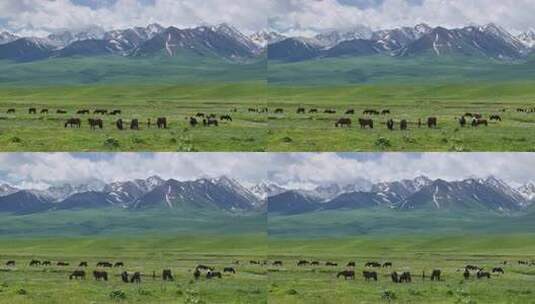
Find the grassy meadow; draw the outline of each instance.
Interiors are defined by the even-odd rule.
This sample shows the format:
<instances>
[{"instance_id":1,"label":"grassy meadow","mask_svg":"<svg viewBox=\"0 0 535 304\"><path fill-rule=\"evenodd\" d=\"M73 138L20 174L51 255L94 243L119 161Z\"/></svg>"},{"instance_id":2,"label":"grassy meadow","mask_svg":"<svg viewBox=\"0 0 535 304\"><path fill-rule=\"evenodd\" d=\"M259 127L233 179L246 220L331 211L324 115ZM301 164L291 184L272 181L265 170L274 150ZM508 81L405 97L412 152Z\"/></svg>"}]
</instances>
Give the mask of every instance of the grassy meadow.
<instances>
[{"instance_id":1,"label":"grassy meadow","mask_svg":"<svg viewBox=\"0 0 535 304\"><path fill-rule=\"evenodd\" d=\"M535 303L533 296L535 292L535 266L518 265L517 260L534 260L535 245L532 234L489 235L481 234L446 236L396 235L377 237L358 236L323 239L292 239L269 237L269 259L282 261L284 266L272 266L268 269L269 275L268 295L270 303L464 303ZM464 266L469 264L476 265L489 271L496 267L502 267L506 274L492 274L491 279L477 279L473 276L465 281L463 277ZM412 283L392 283L390 276L391 271L410 271L412 276ZM354 270L356 274L355 280L346 280L336 277L337 273L345 269ZM372 261L393 263L391 268L365 268L364 264ZM365 281L362 275L363 270L377 271L378 281ZM429 276L434 269L440 269L442 273L441 281L430 281ZM298 260L319 261L321 266L296 266ZM356 267L345 267L349 261L356 262ZM324 266L327 261L338 264L338 266ZM421 278L425 272L426 278Z\"/></svg>"},{"instance_id":2,"label":"grassy meadow","mask_svg":"<svg viewBox=\"0 0 535 304\"><path fill-rule=\"evenodd\" d=\"M218 235L177 235L172 237L155 234L141 237L131 236L101 238L97 237L47 238L17 240L9 239L0 240L2 251L0 255L0 303L253 303L267 303L265 271L262 266L249 264L250 260L265 260L265 237L261 235L222 236ZM193 270L199 264L210 265L221 271L226 267L235 267L236 274L225 273L221 279L207 279L203 277L196 281L193 276ZM99 268L95 266L98 261L123 262L125 267L106 268L109 277L107 282L93 280L92 271ZM122 271L135 272L142 272L141 283L122 283L120 276ZM85 280L69 280L69 275L76 269L85 269L87 276ZM53 261L53 266L29 267L28 263L33 259ZM162 281L161 274L163 269L171 269L175 280L171 282ZM4 267L4 262L14 259L17 263L15 267ZM54 265L58 260L71 264L64 267ZM85 268L76 267L82 261L88 262L89 267ZM240 260L239 266L233 263ZM155 271L157 278L152 278Z\"/></svg>"}]
</instances>

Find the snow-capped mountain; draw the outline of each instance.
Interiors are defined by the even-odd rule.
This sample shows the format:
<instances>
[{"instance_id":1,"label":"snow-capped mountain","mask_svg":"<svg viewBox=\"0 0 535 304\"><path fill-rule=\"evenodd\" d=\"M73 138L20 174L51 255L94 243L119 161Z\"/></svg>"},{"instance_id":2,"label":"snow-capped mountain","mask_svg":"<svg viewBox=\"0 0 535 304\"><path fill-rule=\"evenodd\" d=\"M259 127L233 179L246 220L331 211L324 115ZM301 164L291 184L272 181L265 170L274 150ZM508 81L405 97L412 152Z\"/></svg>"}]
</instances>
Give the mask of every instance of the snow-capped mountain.
<instances>
[{"instance_id":1,"label":"snow-capped mountain","mask_svg":"<svg viewBox=\"0 0 535 304\"><path fill-rule=\"evenodd\" d=\"M254 33L249 37L250 40L258 46L262 48L266 48L268 44L273 43L279 42L287 38L285 36L275 32L261 31L260 32Z\"/></svg>"},{"instance_id":2,"label":"snow-capped mountain","mask_svg":"<svg viewBox=\"0 0 535 304\"><path fill-rule=\"evenodd\" d=\"M267 182L262 182L251 187L249 190L258 197L262 199L266 199L268 197L277 195L283 192L287 191L289 190L276 184L271 183Z\"/></svg>"},{"instance_id":3,"label":"snow-capped mountain","mask_svg":"<svg viewBox=\"0 0 535 304\"><path fill-rule=\"evenodd\" d=\"M95 180L87 184L54 186L46 190L21 190L3 185L1 189L6 189L5 195L0 195L0 212L25 213L39 212L46 210L106 208L106 207L135 209L158 208L197 208L235 212L246 211L262 211L265 206L265 202L235 180L224 176L219 178L207 179L206 178L193 181L164 180L157 176L153 176L146 179L139 179L128 181L102 184Z\"/></svg>"},{"instance_id":4,"label":"snow-capped mountain","mask_svg":"<svg viewBox=\"0 0 535 304\"><path fill-rule=\"evenodd\" d=\"M299 61L325 57L356 56L364 56L380 54L388 56L418 56L427 55L436 56L457 55L477 57L483 57L501 60L516 60L524 58L531 52L535 36L532 32L516 37L498 25L490 24L483 26L469 26L462 28L449 29L442 27L432 28L425 24L420 24L413 27L406 27L374 31L369 37L365 34L357 34L353 35L342 32L333 32L306 39L299 37L294 37L268 44L268 58L275 60L292 61Z\"/></svg>"},{"instance_id":5,"label":"snow-capped mountain","mask_svg":"<svg viewBox=\"0 0 535 304\"><path fill-rule=\"evenodd\" d=\"M528 202L528 204L532 204L535 203L535 184L533 183L528 183L518 188L517 190Z\"/></svg>"},{"instance_id":6,"label":"snow-capped mountain","mask_svg":"<svg viewBox=\"0 0 535 304\"><path fill-rule=\"evenodd\" d=\"M18 36L8 32L0 32L0 45L4 44L9 43L16 40L20 38Z\"/></svg>"},{"instance_id":7,"label":"snow-capped mountain","mask_svg":"<svg viewBox=\"0 0 535 304\"><path fill-rule=\"evenodd\" d=\"M372 38L373 32L371 29L365 26L359 26L349 30L339 31L332 31L318 34L314 38L317 44L324 48L332 48L340 43L345 41L361 39L368 40Z\"/></svg>"},{"instance_id":8,"label":"snow-capped mountain","mask_svg":"<svg viewBox=\"0 0 535 304\"><path fill-rule=\"evenodd\" d=\"M517 38L519 41L523 43L526 47L531 49L535 48L535 32L533 31L526 31L528 32L521 33Z\"/></svg>"},{"instance_id":9,"label":"snow-capped mountain","mask_svg":"<svg viewBox=\"0 0 535 304\"><path fill-rule=\"evenodd\" d=\"M3 196L9 195L18 191L19 191L19 189L10 185L6 184L0 184L0 197Z\"/></svg>"},{"instance_id":10,"label":"snow-capped mountain","mask_svg":"<svg viewBox=\"0 0 535 304\"><path fill-rule=\"evenodd\" d=\"M268 197L268 208L274 212L284 214L294 214L301 210L305 212L325 210L375 208L375 207L405 210L445 210L491 212L506 214L521 212L530 204L530 198L535 198L535 185L523 187L523 191L518 191L496 177L489 177L485 179L472 178L460 181L431 180L423 175L414 179L380 183L373 185L369 191L362 191L344 192L333 198L325 201L318 197L307 195L307 191L293 190L281 193L273 197L277 204L276 208L271 208L272 197Z\"/></svg>"},{"instance_id":11,"label":"snow-capped mountain","mask_svg":"<svg viewBox=\"0 0 535 304\"><path fill-rule=\"evenodd\" d=\"M183 52L188 52L204 56L216 56L234 60L257 57L264 52L265 46L261 45L232 26L227 24L223 24L215 26L201 26L194 28L179 29L175 27L165 28L158 24L151 24L145 27L136 27L125 29L105 31L98 27L90 28L83 31L65 31L52 34L44 38L26 38L18 39L7 33L1 33L0 42L5 40L4 44L0 43L0 59L7 59L19 61L31 61L54 57L91 56L109 55L132 56L148 56L164 54L168 56L174 56ZM34 42L30 46L29 42Z\"/></svg>"}]
</instances>

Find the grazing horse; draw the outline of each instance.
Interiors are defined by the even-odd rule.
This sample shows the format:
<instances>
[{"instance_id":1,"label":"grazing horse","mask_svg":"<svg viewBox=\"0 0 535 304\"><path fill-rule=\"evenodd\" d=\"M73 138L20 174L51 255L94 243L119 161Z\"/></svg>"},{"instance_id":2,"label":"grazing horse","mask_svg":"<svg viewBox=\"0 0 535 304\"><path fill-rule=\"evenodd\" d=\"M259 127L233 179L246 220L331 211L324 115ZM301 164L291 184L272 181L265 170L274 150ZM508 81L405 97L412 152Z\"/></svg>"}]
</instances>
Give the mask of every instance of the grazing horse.
<instances>
[{"instance_id":1,"label":"grazing horse","mask_svg":"<svg viewBox=\"0 0 535 304\"><path fill-rule=\"evenodd\" d=\"M427 120L427 124L428 128L436 128L437 126L437 118L435 117L429 117Z\"/></svg>"},{"instance_id":2,"label":"grazing horse","mask_svg":"<svg viewBox=\"0 0 535 304\"><path fill-rule=\"evenodd\" d=\"M36 108L29 108L28 113L31 114L36 114L37 112Z\"/></svg>"},{"instance_id":3,"label":"grazing horse","mask_svg":"<svg viewBox=\"0 0 535 304\"><path fill-rule=\"evenodd\" d=\"M296 112L298 114L305 114L305 108L298 108Z\"/></svg>"},{"instance_id":4,"label":"grazing horse","mask_svg":"<svg viewBox=\"0 0 535 304\"><path fill-rule=\"evenodd\" d=\"M133 130L139 130L139 120L137 119L132 119L130 123L130 129Z\"/></svg>"},{"instance_id":5,"label":"grazing horse","mask_svg":"<svg viewBox=\"0 0 535 304\"><path fill-rule=\"evenodd\" d=\"M96 128L103 129L103 123L102 119L95 119L91 118L87 120L91 129L92 130L96 130Z\"/></svg>"},{"instance_id":6,"label":"grazing horse","mask_svg":"<svg viewBox=\"0 0 535 304\"><path fill-rule=\"evenodd\" d=\"M222 121L224 120L233 122L232 121L232 119L230 115L222 115L221 117L220 115L220 120Z\"/></svg>"},{"instance_id":7,"label":"grazing horse","mask_svg":"<svg viewBox=\"0 0 535 304\"><path fill-rule=\"evenodd\" d=\"M7 261L5 265L9 267L10 266L15 266L16 264L16 262L12 260L8 261Z\"/></svg>"},{"instance_id":8,"label":"grazing horse","mask_svg":"<svg viewBox=\"0 0 535 304\"><path fill-rule=\"evenodd\" d=\"M236 270L232 267L225 267L223 270L224 273L228 273L227 272L235 274L236 272Z\"/></svg>"},{"instance_id":9,"label":"grazing horse","mask_svg":"<svg viewBox=\"0 0 535 304\"><path fill-rule=\"evenodd\" d=\"M407 120L404 119L400 121L400 130L407 130L408 126L408 124Z\"/></svg>"},{"instance_id":10,"label":"grazing horse","mask_svg":"<svg viewBox=\"0 0 535 304\"><path fill-rule=\"evenodd\" d=\"M12 108L7 110L7 114L13 114L17 111L16 110Z\"/></svg>"},{"instance_id":11,"label":"grazing horse","mask_svg":"<svg viewBox=\"0 0 535 304\"><path fill-rule=\"evenodd\" d=\"M217 127L218 125L218 121L216 119L212 118L207 118L209 119L203 119L203 125L205 126L209 126L213 125Z\"/></svg>"},{"instance_id":12,"label":"grazing horse","mask_svg":"<svg viewBox=\"0 0 535 304\"><path fill-rule=\"evenodd\" d=\"M492 273L499 273L504 274L504 272L503 268L499 267L496 267L492 269Z\"/></svg>"},{"instance_id":13,"label":"grazing horse","mask_svg":"<svg viewBox=\"0 0 535 304\"><path fill-rule=\"evenodd\" d=\"M72 273L69 277L70 280L75 279L79 279L84 280L86 276L86 275L85 271L81 270L77 270L73 272Z\"/></svg>"},{"instance_id":14,"label":"grazing horse","mask_svg":"<svg viewBox=\"0 0 535 304\"><path fill-rule=\"evenodd\" d=\"M79 263L78 267L88 267L88 263L85 261L83 261Z\"/></svg>"},{"instance_id":15,"label":"grazing horse","mask_svg":"<svg viewBox=\"0 0 535 304\"><path fill-rule=\"evenodd\" d=\"M360 118L359 121L360 127L363 128L370 127L368 128L373 129L373 120L371 119L366 119Z\"/></svg>"},{"instance_id":16,"label":"grazing horse","mask_svg":"<svg viewBox=\"0 0 535 304\"><path fill-rule=\"evenodd\" d=\"M431 275L431 281L437 280L438 281L442 280L441 279L441 270L437 269L433 270L433 271Z\"/></svg>"},{"instance_id":17,"label":"grazing horse","mask_svg":"<svg viewBox=\"0 0 535 304\"><path fill-rule=\"evenodd\" d=\"M350 109L346 111L345 114L347 115L351 115L355 114L355 110L354 109Z\"/></svg>"},{"instance_id":18,"label":"grazing horse","mask_svg":"<svg viewBox=\"0 0 535 304\"><path fill-rule=\"evenodd\" d=\"M220 278L220 279L222 278L222 274L219 272L212 271L208 271L206 275L206 278L209 279L216 278Z\"/></svg>"},{"instance_id":19,"label":"grazing horse","mask_svg":"<svg viewBox=\"0 0 535 304\"><path fill-rule=\"evenodd\" d=\"M198 114L197 112L195 116L198 117L205 117L205 114L200 112L198 112Z\"/></svg>"},{"instance_id":20,"label":"grazing horse","mask_svg":"<svg viewBox=\"0 0 535 304\"><path fill-rule=\"evenodd\" d=\"M382 110L381 115L391 114L389 113L391 113L389 109L384 109L386 110Z\"/></svg>"},{"instance_id":21,"label":"grazing horse","mask_svg":"<svg viewBox=\"0 0 535 304\"><path fill-rule=\"evenodd\" d=\"M283 262L281 261L275 261L271 264L274 266L283 266Z\"/></svg>"},{"instance_id":22,"label":"grazing horse","mask_svg":"<svg viewBox=\"0 0 535 304\"><path fill-rule=\"evenodd\" d=\"M479 113L475 113L474 115L473 113L473 118L480 119L482 118L482 115Z\"/></svg>"},{"instance_id":23,"label":"grazing horse","mask_svg":"<svg viewBox=\"0 0 535 304\"><path fill-rule=\"evenodd\" d=\"M485 278L490 279L491 277L490 273L488 272L484 272L486 271L479 270L477 273L477 277L478 279Z\"/></svg>"},{"instance_id":24,"label":"grazing horse","mask_svg":"<svg viewBox=\"0 0 535 304\"><path fill-rule=\"evenodd\" d=\"M404 283L402 282L408 283L412 282L412 278L410 272L404 272L400 273L396 272L393 272L391 275L392 281L395 283Z\"/></svg>"},{"instance_id":25,"label":"grazing horse","mask_svg":"<svg viewBox=\"0 0 535 304\"><path fill-rule=\"evenodd\" d=\"M215 268L208 266L204 265L200 264L202 265L197 265L195 269L200 270L204 270L213 271L214 269ZM253 262L258 263L255 261L250 261ZM251 264L253 264L252 262Z\"/></svg>"},{"instance_id":26,"label":"grazing horse","mask_svg":"<svg viewBox=\"0 0 535 304\"><path fill-rule=\"evenodd\" d=\"M363 111L363 115L378 115L380 114L379 111L371 109L367 109Z\"/></svg>"},{"instance_id":27,"label":"grazing horse","mask_svg":"<svg viewBox=\"0 0 535 304\"><path fill-rule=\"evenodd\" d=\"M352 261L350 262L348 262L346 266L347 267L356 267L356 263Z\"/></svg>"},{"instance_id":28,"label":"grazing horse","mask_svg":"<svg viewBox=\"0 0 535 304\"><path fill-rule=\"evenodd\" d=\"M351 119L347 118L341 118L335 123L335 127L345 127L343 126L351 127L352 122Z\"/></svg>"},{"instance_id":29,"label":"grazing horse","mask_svg":"<svg viewBox=\"0 0 535 304\"><path fill-rule=\"evenodd\" d=\"M275 109L274 113L276 114L280 114L284 113L284 110L282 108L279 108Z\"/></svg>"},{"instance_id":30,"label":"grazing horse","mask_svg":"<svg viewBox=\"0 0 535 304\"><path fill-rule=\"evenodd\" d=\"M49 112L49 110L47 109L42 109L40 112L40 114L48 114Z\"/></svg>"},{"instance_id":31,"label":"grazing horse","mask_svg":"<svg viewBox=\"0 0 535 304\"><path fill-rule=\"evenodd\" d=\"M470 271L467 269L465 269L464 273L463 271L463 276L465 280L468 280L470 277Z\"/></svg>"},{"instance_id":32,"label":"grazing horse","mask_svg":"<svg viewBox=\"0 0 535 304\"><path fill-rule=\"evenodd\" d=\"M40 264L43 266L51 266L51 262L49 261L44 261Z\"/></svg>"},{"instance_id":33,"label":"grazing horse","mask_svg":"<svg viewBox=\"0 0 535 304\"><path fill-rule=\"evenodd\" d=\"M366 267L378 268L382 266L380 263L376 262L372 261L374 262L368 262L365 264L365 268Z\"/></svg>"},{"instance_id":34,"label":"grazing horse","mask_svg":"<svg viewBox=\"0 0 535 304\"><path fill-rule=\"evenodd\" d=\"M108 111L103 109L98 109L94 110L93 114L99 114L104 115L108 113Z\"/></svg>"},{"instance_id":35,"label":"grazing horse","mask_svg":"<svg viewBox=\"0 0 535 304\"><path fill-rule=\"evenodd\" d=\"M105 271L99 271L95 270L94 272L93 270L93 275L95 279L95 280L99 281L103 280L104 281L108 281L108 273Z\"/></svg>"},{"instance_id":36,"label":"grazing horse","mask_svg":"<svg viewBox=\"0 0 535 304\"><path fill-rule=\"evenodd\" d=\"M123 112L121 110L117 110L117 109L112 111L108 114L111 115L119 115Z\"/></svg>"},{"instance_id":37,"label":"grazing horse","mask_svg":"<svg viewBox=\"0 0 535 304\"><path fill-rule=\"evenodd\" d=\"M165 281L174 281L174 278L170 269L165 269L164 271L163 269L162 276L162 280Z\"/></svg>"},{"instance_id":38,"label":"grazing horse","mask_svg":"<svg viewBox=\"0 0 535 304\"><path fill-rule=\"evenodd\" d=\"M338 266L338 264L333 262L327 262L326 261L325 266Z\"/></svg>"},{"instance_id":39,"label":"grazing horse","mask_svg":"<svg viewBox=\"0 0 535 304\"><path fill-rule=\"evenodd\" d=\"M190 117L189 119L189 123L191 127L195 127L198 123L197 119L194 117Z\"/></svg>"},{"instance_id":40,"label":"grazing horse","mask_svg":"<svg viewBox=\"0 0 535 304\"><path fill-rule=\"evenodd\" d=\"M491 115L489 119L490 121L494 120L497 121L502 121L502 120L501 116L497 115Z\"/></svg>"},{"instance_id":41,"label":"grazing horse","mask_svg":"<svg viewBox=\"0 0 535 304\"><path fill-rule=\"evenodd\" d=\"M465 116L461 116L458 120L459 123L461 127L465 127L465 126L467 122Z\"/></svg>"},{"instance_id":42,"label":"grazing horse","mask_svg":"<svg viewBox=\"0 0 535 304\"><path fill-rule=\"evenodd\" d=\"M31 262L29 264L30 267L35 266L40 266L41 264L42 263L38 260L31 260Z\"/></svg>"},{"instance_id":43,"label":"grazing horse","mask_svg":"<svg viewBox=\"0 0 535 304\"><path fill-rule=\"evenodd\" d=\"M66 129L69 125L72 129L73 127L80 128L81 126L81 120L78 118L70 118L72 119L68 119L64 126Z\"/></svg>"},{"instance_id":44,"label":"grazing horse","mask_svg":"<svg viewBox=\"0 0 535 304\"><path fill-rule=\"evenodd\" d=\"M327 109L323 111L325 112L323 113L330 114L336 114L336 110L331 109Z\"/></svg>"},{"instance_id":45,"label":"grazing horse","mask_svg":"<svg viewBox=\"0 0 535 304\"><path fill-rule=\"evenodd\" d=\"M69 263L60 261L55 265L63 267L71 265Z\"/></svg>"},{"instance_id":46,"label":"grazing horse","mask_svg":"<svg viewBox=\"0 0 535 304\"><path fill-rule=\"evenodd\" d=\"M130 281L132 283L141 283L141 273L139 272L135 272L132 277Z\"/></svg>"},{"instance_id":47,"label":"grazing horse","mask_svg":"<svg viewBox=\"0 0 535 304\"><path fill-rule=\"evenodd\" d=\"M160 129L167 129L167 119L165 117L161 117L157 119L157 127Z\"/></svg>"},{"instance_id":48,"label":"grazing horse","mask_svg":"<svg viewBox=\"0 0 535 304\"><path fill-rule=\"evenodd\" d=\"M309 264L312 266L319 266L320 262L319 264L319 261L313 261Z\"/></svg>"},{"instance_id":49,"label":"grazing horse","mask_svg":"<svg viewBox=\"0 0 535 304\"><path fill-rule=\"evenodd\" d=\"M56 112L56 114L67 114L67 111L65 110L58 109Z\"/></svg>"},{"instance_id":50,"label":"grazing horse","mask_svg":"<svg viewBox=\"0 0 535 304\"><path fill-rule=\"evenodd\" d=\"M310 264L309 261L304 260L300 260L299 262L298 260L297 266L305 266Z\"/></svg>"},{"instance_id":51,"label":"grazing horse","mask_svg":"<svg viewBox=\"0 0 535 304\"><path fill-rule=\"evenodd\" d=\"M87 109L81 109L83 110L79 110L75 113L81 115L85 114L89 114L91 112Z\"/></svg>"},{"instance_id":52,"label":"grazing horse","mask_svg":"<svg viewBox=\"0 0 535 304\"><path fill-rule=\"evenodd\" d=\"M488 121L485 119L473 118L472 121L472 127L476 127L480 125L483 125L488 126Z\"/></svg>"},{"instance_id":53,"label":"grazing horse","mask_svg":"<svg viewBox=\"0 0 535 304\"><path fill-rule=\"evenodd\" d=\"M122 262L116 262L114 265L114 267L124 267L124 263Z\"/></svg>"},{"instance_id":54,"label":"grazing horse","mask_svg":"<svg viewBox=\"0 0 535 304\"><path fill-rule=\"evenodd\" d=\"M393 119L389 119L388 121L387 119L386 125L389 130L392 131L394 130L394 123Z\"/></svg>"},{"instance_id":55,"label":"grazing horse","mask_svg":"<svg viewBox=\"0 0 535 304\"><path fill-rule=\"evenodd\" d=\"M314 109L310 109L308 113L318 113L318 109L312 108Z\"/></svg>"},{"instance_id":56,"label":"grazing horse","mask_svg":"<svg viewBox=\"0 0 535 304\"><path fill-rule=\"evenodd\" d=\"M109 268L113 267L113 264L109 262L101 261L97 263L96 266L97 267Z\"/></svg>"},{"instance_id":57,"label":"grazing horse","mask_svg":"<svg viewBox=\"0 0 535 304\"><path fill-rule=\"evenodd\" d=\"M122 282L126 283L130 283L129 282L128 272L127 271L123 271L121 274L121 278Z\"/></svg>"},{"instance_id":58,"label":"grazing horse","mask_svg":"<svg viewBox=\"0 0 535 304\"><path fill-rule=\"evenodd\" d=\"M116 122L117 129L120 130L124 130L124 126L123 121L122 119L118 119Z\"/></svg>"},{"instance_id":59,"label":"grazing horse","mask_svg":"<svg viewBox=\"0 0 535 304\"><path fill-rule=\"evenodd\" d=\"M349 280L348 279L354 280L355 278L355 271L351 270L346 270L338 273L336 277L339 278L343 276L345 280Z\"/></svg>"},{"instance_id":60,"label":"grazing horse","mask_svg":"<svg viewBox=\"0 0 535 304\"><path fill-rule=\"evenodd\" d=\"M372 279L375 281L379 280L378 279L378 275L377 272L373 271L365 271L367 270L363 271L363 277L364 277L366 281L368 281Z\"/></svg>"},{"instance_id":61,"label":"grazing horse","mask_svg":"<svg viewBox=\"0 0 535 304\"><path fill-rule=\"evenodd\" d=\"M392 263L390 262L387 262L383 263L382 267L384 268L391 267L392 267Z\"/></svg>"}]
</instances>

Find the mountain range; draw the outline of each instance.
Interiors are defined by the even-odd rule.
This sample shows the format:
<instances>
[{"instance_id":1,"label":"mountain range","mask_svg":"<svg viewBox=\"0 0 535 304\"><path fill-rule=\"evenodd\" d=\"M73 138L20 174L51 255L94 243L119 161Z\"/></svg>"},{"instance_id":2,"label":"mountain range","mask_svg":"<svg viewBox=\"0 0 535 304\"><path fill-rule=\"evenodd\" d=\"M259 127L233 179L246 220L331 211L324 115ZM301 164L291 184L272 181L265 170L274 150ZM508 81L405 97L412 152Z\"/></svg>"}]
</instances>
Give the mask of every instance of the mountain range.
<instances>
[{"instance_id":1,"label":"mountain range","mask_svg":"<svg viewBox=\"0 0 535 304\"><path fill-rule=\"evenodd\" d=\"M97 27L78 32L66 31L49 35L43 38L27 37L19 37L11 33L5 32L0 33L0 60L9 60L23 62L35 61L51 58L59 58L79 56L91 56L114 55L133 57L152 56L167 56L172 57L184 53L190 53L202 56L213 56L227 60L240 61L257 58L261 56L265 50L267 39L272 39L268 33L258 33L248 36L228 24L222 24L215 26L201 26L193 28L180 29L173 26L166 28L158 24L151 24L146 27L137 27L120 30L105 31Z\"/></svg>"},{"instance_id":2,"label":"mountain range","mask_svg":"<svg viewBox=\"0 0 535 304\"><path fill-rule=\"evenodd\" d=\"M528 183L519 187L513 187L496 177L480 178L470 178L458 181L433 180L423 176L408 180L374 183L364 179L357 180L349 184L328 184L306 189L293 189L266 182L246 187L236 180L224 176L217 178L205 178L189 181L181 181L174 179L165 180L157 176L144 179L107 183L96 180L77 185L69 184L50 187L44 190L21 189L5 184L0 186L0 212L24 214L55 210L89 209L94 208L115 208L131 210L162 209L201 209L228 212L259 212L267 209L269 213L289 215L328 210L354 210L366 208L380 208L406 211L417 210L464 211L488 211L500 214L515 214L531 210L535 203L535 184Z\"/></svg>"},{"instance_id":3,"label":"mountain range","mask_svg":"<svg viewBox=\"0 0 535 304\"><path fill-rule=\"evenodd\" d=\"M533 53L535 45L535 33L531 31L515 35L495 24L490 24L483 26L468 26L461 28L449 29L442 27L431 27L425 24L420 24L413 27L406 27L375 31L362 27L349 31L336 31L320 34L312 38L294 37L279 38L268 44L268 59L292 62L321 58L332 58L346 56L360 56L381 55L397 57L412 57L426 55L436 56L455 55L490 58L495 60L510 61L523 59Z\"/></svg>"},{"instance_id":4,"label":"mountain range","mask_svg":"<svg viewBox=\"0 0 535 304\"><path fill-rule=\"evenodd\" d=\"M290 189L286 191L279 191L268 197L268 212L275 214L292 215L315 211L334 210L350 210L368 208L379 208L403 210L407 211L416 210L465 211L487 211L502 214L511 214L526 211L535 203L535 185L531 183L515 188L495 177L482 178L471 178L459 181L431 180L423 175L412 180L405 180L373 184L370 188L356 187L352 191L350 186L338 187L339 191L332 191L330 196L321 196L316 193L325 187L315 189L315 191Z\"/></svg>"},{"instance_id":5,"label":"mountain range","mask_svg":"<svg viewBox=\"0 0 535 304\"><path fill-rule=\"evenodd\" d=\"M115 182L107 184L97 181L88 184L55 186L44 190L19 189L8 185L0 185L0 212L23 214L35 213L44 211L101 208L116 208L138 210L153 208L165 209L170 208L191 208L206 209L230 212L249 212L262 211L265 207L265 200L257 196L237 181L224 176L219 178L211 179L204 178L192 181L180 181L173 179L165 180L157 176L122 182Z\"/></svg>"}]
</instances>

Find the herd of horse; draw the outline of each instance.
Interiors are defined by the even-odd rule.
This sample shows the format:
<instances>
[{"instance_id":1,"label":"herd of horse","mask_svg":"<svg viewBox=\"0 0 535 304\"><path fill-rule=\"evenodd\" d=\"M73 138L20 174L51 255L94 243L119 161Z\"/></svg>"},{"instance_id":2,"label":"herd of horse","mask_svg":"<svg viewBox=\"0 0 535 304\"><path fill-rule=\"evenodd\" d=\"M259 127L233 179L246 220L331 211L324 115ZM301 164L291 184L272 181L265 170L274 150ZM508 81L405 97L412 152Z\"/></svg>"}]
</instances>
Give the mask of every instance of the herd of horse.
<instances>
[{"instance_id":1,"label":"herd of horse","mask_svg":"<svg viewBox=\"0 0 535 304\"><path fill-rule=\"evenodd\" d=\"M199 112L194 115L186 118L189 122L190 126L194 127L201 124L205 126L219 126L221 121L232 122L232 118L229 114L219 116L219 121L216 114L208 114ZM128 129L133 130L140 130L140 123L139 119L132 119L129 121L123 120L123 118L119 118L114 122L115 127L120 131ZM112 110L111 111L104 109L96 109L92 111L88 109L81 109L74 112L78 115L90 115L91 113L94 115L122 115L122 110L118 109ZM159 129L168 129L168 122L167 117L157 117L154 124L152 119L147 119L146 124L147 128L150 128L154 125ZM99 117L95 118L88 118L87 123L91 130L104 129L104 120ZM83 120L77 116L66 120L64 124L64 128L81 128ZM28 108L28 114L35 114L39 113L44 115L50 113L50 109L42 109L39 111L35 108ZM68 114L67 110L58 109L55 114ZM17 109L11 108L7 110L7 114L15 114Z\"/></svg>"},{"instance_id":2,"label":"herd of horse","mask_svg":"<svg viewBox=\"0 0 535 304\"><path fill-rule=\"evenodd\" d=\"M468 280L471 278L482 279L484 278L489 279L494 275L504 275L505 271L503 266L497 266L492 268L491 271L485 271L485 269L476 265L467 265L457 270L457 271L462 273L463 279ZM379 272L373 269L376 268L390 269L394 266L392 262L386 262L380 263L376 261L365 262L362 274L365 281L378 281L379 276ZM395 283L411 283L413 279L413 276L410 271L393 271L387 276ZM343 278L346 280L355 280L356 276L356 262L351 261L346 264L345 269L336 273L336 278ZM323 263L316 261L300 260L296 262L296 267L317 266L338 267L338 263L328 261ZM441 269L433 269L429 277L424 270L421 275L422 281L428 278L432 281L444 281L443 273ZM535 266L535 261L523 261L519 260L517 265ZM281 267L285 264L279 260L272 262L272 266L277 267ZM508 261L503 261L501 265L507 265Z\"/></svg>"},{"instance_id":3,"label":"herd of horse","mask_svg":"<svg viewBox=\"0 0 535 304\"><path fill-rule=\"evenodd\" d=\"M114 263L106 261L100 261L95 264L96 269L91 272L87 272L85 269L89 267L89 263L86 261L82 261L78 263L77 268L68 275L68 280L85 280L91 273L95 281L108 281L110 277L106 268L116 268L125 269L125 262L119 261ZM121 281L125 283L141 283L142 277L144 276L148 276L155 280L160 277L164 281L174 281L175 279L171 270L172 269L163 269L159 277L154 270L149 276L138 271L134 272L130 272L123 270L120 274ZM235 274L238 272L235 267L224 267L222 271L216 271L216 267L199 264L193 270L193 278L198 281L203 275L206 279L223 278L222 273ZM58 261L54 263L48 260L39 260L33 259L28 264L28 266L33 268L42 267L51 267L54 265L62 268L70 266L70 263L62 261ZM15 260L10 260L5 263L5 267L14 268L17 264ZM254 261L250 261L251 264L260 264L260 262ZM239 261L235 261L234 264L239 264Z\"/></svg>"},{"instance_id":4,"label":"herd of horse","mask_svg":"<svg viewBox=\"0 0 535 304\"><path fill-rule=\"evenodd\" d=\"M232 122L232 118L229 114L223 115L209 114L200 112L186 118L192 128L198 125L209 126L218 126L222 121ZM498 122L502 121L502 117L497 114L489 115L488 119L477 113L466 113L456 118L460 126L464 127L470 124L472 127L487 126L493 121ZM437 128L439 118L432 116L425 119L419 119L415 122L410 122L406 119L400 119L398 122L391 118L387 119L384 123L388 129L392 131L396 129L396 124L399 124L399 129L403 131L408 129L409 125L417 125L419 128L425 125L429 128ZM376 124L373 117L379 115L386 116L392 113L390 109L366 109L361 112L366 117L358 118L357 122L362 129L373 129ZM102 109L96 109L92 111L88 109L81 109L74 112L79 115L121 115L123 110L117 109L112 110ZM128 122L120 118L115 121L115 125L118 130L124 130L128 128L131 130L140 130L140 123L139 119L132 119ZM87 123L92 130L104 128L104 122L101 117L87 119ZM63 127L80 128L82 125L82 119L75 117L66 120ZM335 121L335 127L351 127L353 123L352 119L348 117L343 117ZM167 117L157 117L155 126L160 129L168 129ZM320 110L316 108L305 109L303 106L296 109L296 114L307 114L320 113ZM49 113L50 109L43 109L29 108L27 113L32 114L40 113L45 115ZM247 112L262 113L270 113L270 109L266 107L260 108L249 108ZM535 112L535 108L517 108L516 112L531 113ZM329 114L336 114L338 110L332 109L325 109L322 113ZM342 113L346 115L356 115L355 109L349 109ZM282 108L275 108L272 113L278 114L282 114L286 111ZM61 109L57 109L56 114L67 114L68 111ZM16 108L7 109L7 114L12 114L16 113ZM145 122L149 129L153 124L150 118ZM232 108L230 112L238 112L238 108ZM502 109L501 112L506 112L506 109Z\"/></svg>"}]
</instances>

